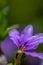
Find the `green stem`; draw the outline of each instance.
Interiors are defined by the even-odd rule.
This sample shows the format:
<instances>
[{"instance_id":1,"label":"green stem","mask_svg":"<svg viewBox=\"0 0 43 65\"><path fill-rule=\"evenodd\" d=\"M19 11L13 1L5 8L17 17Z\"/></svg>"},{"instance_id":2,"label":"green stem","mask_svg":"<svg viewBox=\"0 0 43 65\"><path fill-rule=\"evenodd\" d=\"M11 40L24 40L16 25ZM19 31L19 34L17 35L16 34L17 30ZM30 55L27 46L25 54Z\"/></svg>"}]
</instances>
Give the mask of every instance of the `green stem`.
<instances>
[{"instance_id":1,"label":"green stem","mask_svg":"<svg viewBox=\"0 0 43 65\"><path fill-rule=\"evenodd\" d=\"M14 65L19 65L20 63L21 57L23 53L18 53L17 58L15 58L15 62Z\"/></svg>"}]
</instances>

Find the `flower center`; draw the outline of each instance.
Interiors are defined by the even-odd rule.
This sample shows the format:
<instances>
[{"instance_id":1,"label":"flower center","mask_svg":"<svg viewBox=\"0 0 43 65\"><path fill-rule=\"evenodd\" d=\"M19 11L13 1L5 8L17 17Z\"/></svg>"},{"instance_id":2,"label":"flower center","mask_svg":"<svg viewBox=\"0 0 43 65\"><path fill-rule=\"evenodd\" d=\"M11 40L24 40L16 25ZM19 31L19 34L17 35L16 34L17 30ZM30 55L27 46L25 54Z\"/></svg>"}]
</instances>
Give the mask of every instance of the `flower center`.
<instances>
[{"instance_id":1,"label":"flower center","mask_svg":"<svg viewBox=\"0 0 43 65\"><path fill-rule=\"evenodd\" d=\"M23 53L25 48L24 46L20 46L18 50L18 53Z\"/></svg>"}]
</instances>

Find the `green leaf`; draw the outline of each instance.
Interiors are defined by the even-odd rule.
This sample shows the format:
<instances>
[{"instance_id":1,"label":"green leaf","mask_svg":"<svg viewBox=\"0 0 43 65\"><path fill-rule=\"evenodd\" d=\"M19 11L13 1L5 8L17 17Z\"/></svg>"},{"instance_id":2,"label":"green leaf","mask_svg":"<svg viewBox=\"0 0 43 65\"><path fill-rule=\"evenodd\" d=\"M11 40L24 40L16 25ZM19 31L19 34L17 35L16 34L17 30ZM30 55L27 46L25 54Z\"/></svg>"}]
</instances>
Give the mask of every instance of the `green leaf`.
<instances>
[{"instance_id":1,"label":"green leaf","mask_svg":"<svg viewBox=\"0 0 43 65\"><path fill-rule=\"evenodd\" d=\"M4 20L0 22L0 36L2 34L7 25L7 20L5 18Z\"/></svg>"},{"instance_id":2,"label":"green leaf","mask_svg":"<svg viewBox=\"0 0 43 65\"><path fill-rule=\"evenodd\" d=\"M14 65L12 63L8 63L10 64L6 64L9 65Z\"/></svg>"},{"instance_id":3,"label":"green leaf","mask_svg":"<svg viewBox=\"0 0 43 65\"><path fill-rule=\"evenodd\" d=\"M3 39L8 35L9 31L15 28L18 28L20 26L17 24L15 25L13 25L9 27L4 31L3 32L1 36L0 37L1 41Z\"/></svg>"}]
</instances>

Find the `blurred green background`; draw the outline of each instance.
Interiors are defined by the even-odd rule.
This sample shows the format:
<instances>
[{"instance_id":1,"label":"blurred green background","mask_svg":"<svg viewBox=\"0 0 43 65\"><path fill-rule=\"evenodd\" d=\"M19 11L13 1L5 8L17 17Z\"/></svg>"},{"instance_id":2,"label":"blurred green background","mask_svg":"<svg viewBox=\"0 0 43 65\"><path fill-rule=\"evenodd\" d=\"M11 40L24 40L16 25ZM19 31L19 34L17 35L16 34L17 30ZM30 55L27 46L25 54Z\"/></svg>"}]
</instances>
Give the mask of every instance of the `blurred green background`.
<instances>
[{"instance_id":1,"label":"blurred green background","mask_svg":"<svg viewBox=\"0 0 43 65\"><path fill-rule=\"evenodd\" d=\"M21 28L20 29L29 24L32 24L34 29L34 33L36 33L43 32L43 0L0 0L0 36L4 31L5 29L6 31L6 28L15 24L20 24ZM5 7L7 7L8 5L8 11L6 15L4 11L3 13ZM43 52L43 45L39 46L41 47L40 51L41 49Z\"/></svg>"},{"instance_id":2,"label":"blurred green background","mask_svg":"<svg viewBox=\"0 0 43 65\"><path fill-rule=\"evenodd\" d=\"M0 8L2 9L6 7L7 5L9 9L7 16L8 26L11 25L15 24L19 24L23 26L29 24L31 24L35 27L40 28L41 32L43 29L43 0L0 0ZM39 30L38 29L38 31L39 31Z\"/></svg>"}]
</instances>

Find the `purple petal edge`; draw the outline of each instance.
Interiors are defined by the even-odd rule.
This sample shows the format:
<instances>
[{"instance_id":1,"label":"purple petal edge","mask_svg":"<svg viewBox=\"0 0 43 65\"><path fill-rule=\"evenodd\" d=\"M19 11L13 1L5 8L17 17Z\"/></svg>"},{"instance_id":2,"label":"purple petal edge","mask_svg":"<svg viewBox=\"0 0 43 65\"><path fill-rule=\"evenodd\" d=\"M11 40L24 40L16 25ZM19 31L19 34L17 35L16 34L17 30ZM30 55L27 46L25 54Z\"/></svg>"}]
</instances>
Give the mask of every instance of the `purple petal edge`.
<instances>
[{"instance_id":1,"label":"purple petal edge","mask_svg":"<svg viewBox=\"0 0 43 65\"><path fill-rule=\"evenodd\" d=\"M25 52L26 55L30 55L30 56L39 58L43 60L43 53L33 52Z\"/></svg>"},{"instance_id":2,"label":"purple petal edge","mask_svg":"<svg viewBox=\"0 0 43 65\"><path fill-rule=\"evenodd\" d=\"M22 32L22 34L23 34L30 37L31 36L33 35L33 26L31 25L27 25Z\"/></svg>"},{"instance_id":3,"label":"purple petal edge","mask_svg":"<svg viewBox=\"0 0 43 65\"><path fill-rule=\"evenodd\" d=\"M15 55L17 51L17 46L12 42L13 41L8 38L10 37L8 37L2 42L1 47L2 50L5 55L6 56L8 57L12 57L12 59Z\"/></svg>"},{"instance_id":4,"label":"purple petal edge","mask_svg":"<svg viewBox=\"0 0 43 65\"><path fill-rule=\"evenodd\" d=\"M39 33L41 34L37 34L33 36L28 39L27 39L26 43L27 41L26 45L27 49L26 47L27 50L35 49L39 46L38 45L43 43L43 33Z\"/></svg>"},{"instance_id":5,"label":"purple petal edge","mask_svg":"<svg viewBox=\"0 0 43 65\"><path fill-rule=\"evenodd\" d=\"M10 31L9 34L10 39L14 42L14 45L15 43L18 48L19 44L19 38L20 40L19 32L15 29L14 29Z\"/></svg>"}]
</instances>

